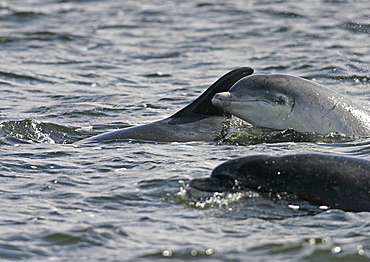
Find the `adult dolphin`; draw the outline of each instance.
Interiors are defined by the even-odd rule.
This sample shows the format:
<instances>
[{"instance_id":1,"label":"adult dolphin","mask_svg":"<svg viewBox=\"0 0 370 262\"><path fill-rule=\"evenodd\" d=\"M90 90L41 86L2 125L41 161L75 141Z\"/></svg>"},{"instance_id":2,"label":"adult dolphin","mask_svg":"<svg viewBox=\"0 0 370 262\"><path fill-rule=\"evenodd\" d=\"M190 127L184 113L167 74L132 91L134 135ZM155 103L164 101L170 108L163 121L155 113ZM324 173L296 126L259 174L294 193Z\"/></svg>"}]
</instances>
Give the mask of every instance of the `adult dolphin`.
<instances>
[{"instance_id":1,"label":"adult dolphin","mask_svg":"<svg viewBox=\"0 0 370 262\"><path fill-rule=\"evenodd\" d=\"M266 127L280 130L291 129L300 132L314 132L320 134L327 134L335 132L350 136L363 137L370 137L370 114L362 108L339 94L325 87L314 82L290 75L275 74L273 75L255 75L243 78L234 85L229 91L216 94L212 100L213 104L238 117L246 121L255 126Z\"/></svg>"},{"instance_id":2,"label":"adult dolphin","mask_svg":"<svg viewBox=\"0 0 370 262\"><path fill-rule=\"evenodd\" d=\"M291 193L315 205L323 205L333 208L356 212L361 211L370 211L370 161L359 159L341 156L317 154L295 154L297 155L274 156L261 155L249 156L228 161L215 168L210 177L206 178L195 179L190 182L189 186L198 190L210 192L235 191L248 188L264 192L270 192L274 193L285 192Z\"/></svg>"},{"instance_id":3,"label":"adult dolphin","mask_svg":"<svg viewBox=\"0 0 370 262\"><path fill-rule=\"evenodd\" d=\"M253 69L249 67L243 67L230 71L219 79L194 101L190 104L178 112L168 118L150 124L128 128L106 133L83 140L81 142L90 141L119 140L129 139L165 142L208 141L213 141L220 137L226 126L230 115L222 109L214 106L211 102L212 97L217 93L226 91L240 79L253 73Z\"/></svg>"}]
</instances>

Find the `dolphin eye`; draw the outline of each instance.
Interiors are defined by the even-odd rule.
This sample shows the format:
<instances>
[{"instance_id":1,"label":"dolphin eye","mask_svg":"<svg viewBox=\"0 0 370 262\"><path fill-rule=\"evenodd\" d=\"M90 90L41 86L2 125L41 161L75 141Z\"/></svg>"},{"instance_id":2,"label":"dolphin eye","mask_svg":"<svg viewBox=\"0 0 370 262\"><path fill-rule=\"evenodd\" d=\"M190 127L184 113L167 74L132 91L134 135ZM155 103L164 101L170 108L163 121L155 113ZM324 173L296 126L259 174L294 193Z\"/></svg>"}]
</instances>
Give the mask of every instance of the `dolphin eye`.
<instances>
[{"instance_id":1,"label":"dolphin eye","mask_svg":"<svg viewBox=\"0 0 370 262\"><path fill-rule=\"evenodd\" d=\"M281 105L287 104L286 103L286 101L284 97L283 96L279 96L276 100L274 100L275 103Z\"/></svg>"}]
</instances>

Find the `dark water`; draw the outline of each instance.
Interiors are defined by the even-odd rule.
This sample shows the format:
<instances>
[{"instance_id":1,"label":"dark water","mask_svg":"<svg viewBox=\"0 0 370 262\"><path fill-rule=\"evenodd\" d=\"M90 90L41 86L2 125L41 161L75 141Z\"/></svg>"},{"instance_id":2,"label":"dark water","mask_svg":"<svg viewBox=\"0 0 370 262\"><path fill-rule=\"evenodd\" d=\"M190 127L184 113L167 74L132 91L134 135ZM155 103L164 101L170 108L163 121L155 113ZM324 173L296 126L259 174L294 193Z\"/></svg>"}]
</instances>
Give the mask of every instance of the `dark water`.
<instances>
[{"instance_id":1,"label":"dark water","mask_svg":"<svg viewBox=\"0 0 370 262\"><path fill-rule=\"evenodd\" d=\"M261 153L278 155L287 153L316 152L343 154L370 159L370 140L259 143L243 146L232 143L197 142L185 143L124 142L116 143L98 143L75 147L74 142L101 132L154 121L170 115L189 103L221 75L240 66L251 66L259 73L281 73L292 74L314 80L343 94L370 110L370 55L370 5L368 0L252 1L127 1L10 0L0 2L0 91L1 95L0 116L1 183L0 190L0 260L54 261L159 261L166 259L207 261L370 261L370 214L319 209L291 196L270 196L251 192L213 197L203 203L184 198L186 184L193 178L208 175L214 167L231 158Z\"/></svg>"}]
</instances>

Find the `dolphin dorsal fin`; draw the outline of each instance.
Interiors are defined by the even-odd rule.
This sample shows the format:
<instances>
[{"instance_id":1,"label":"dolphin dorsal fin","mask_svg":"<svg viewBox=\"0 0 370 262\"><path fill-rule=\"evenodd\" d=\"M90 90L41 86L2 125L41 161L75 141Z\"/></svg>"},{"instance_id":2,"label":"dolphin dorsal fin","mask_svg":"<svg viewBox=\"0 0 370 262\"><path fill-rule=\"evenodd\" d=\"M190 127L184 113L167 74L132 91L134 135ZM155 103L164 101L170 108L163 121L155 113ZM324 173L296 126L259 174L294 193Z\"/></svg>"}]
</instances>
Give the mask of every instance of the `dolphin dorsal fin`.
<instances>
[{"instance_id":1,"label":"dolphin dorsal fin","mask_svg":"<svg viewBox=\"0 0 370 262\"><path fill-rule=\"evenodd\" d=\"M191 114L208 115L221 116L226 114L226 112L220 108L214 106L211 101L213 97L216 93L228 91L234 84L242 78L249 75L253 74L254 70L249 67L240 67L242 68L235 69L227 73L220 78L214 83L203 93L195 100L190 104L176 113L171 117L176 117L187 116Z\"/></svg>"}]
</instances>

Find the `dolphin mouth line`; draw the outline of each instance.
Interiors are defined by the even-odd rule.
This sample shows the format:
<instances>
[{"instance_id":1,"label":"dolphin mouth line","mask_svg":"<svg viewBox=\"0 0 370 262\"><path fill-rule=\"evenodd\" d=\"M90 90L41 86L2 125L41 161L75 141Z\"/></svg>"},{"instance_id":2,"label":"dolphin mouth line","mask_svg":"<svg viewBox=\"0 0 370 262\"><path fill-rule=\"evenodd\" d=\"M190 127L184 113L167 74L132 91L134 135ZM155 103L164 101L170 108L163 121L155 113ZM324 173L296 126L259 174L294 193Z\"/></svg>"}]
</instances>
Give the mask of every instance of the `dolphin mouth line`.
<instances>
[{"instance_id":1,"label":"dolphin mouth line","mask_svg":"<svg viewBox=\"0 0 370 262\"><path fill-rule=\"evenodd\" d=\"M207 192L237 192L245 190L245 189L239 181L234 179L227 175L221 174L223 173L219 173L216 175L212 175L209 177L204 178L194 179L190 182L189 187L200 191Z\"/></svg>"},{"instance_id":2,"label":"dolphin mouth line","mask_svg":"<svg viewBox=\"0 0 370 262\"><path fill-rule=\"evenodd\" d=\"M222 97L223 98L215 97L217 98L212 98L214 99L221 100L219 101L235 102L242 102L240 103L248 102L252 103L253 102L261 102L270 103L270 101L261 99L245 99L247 100L239 99L229 99Z\"/></svg>"}]
</instances>

